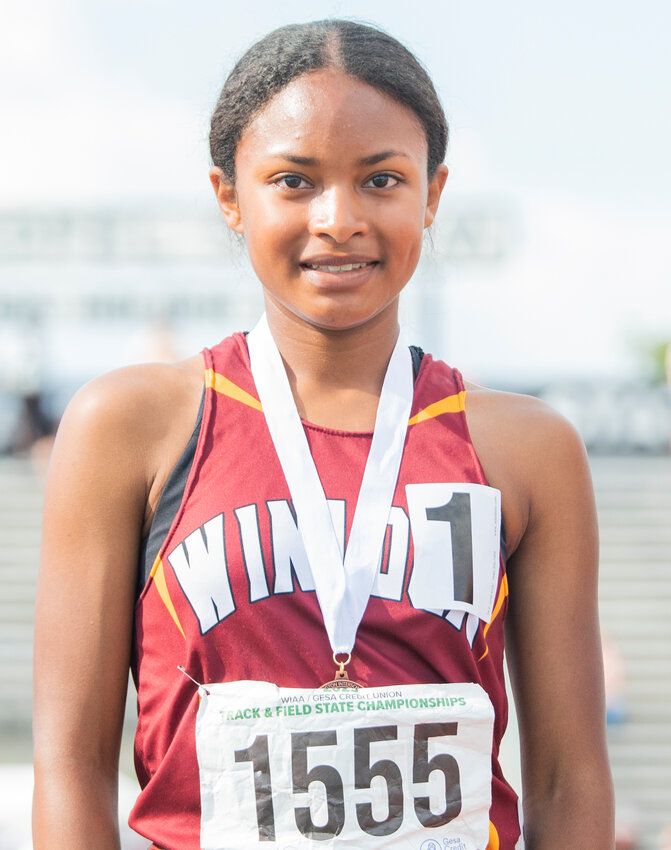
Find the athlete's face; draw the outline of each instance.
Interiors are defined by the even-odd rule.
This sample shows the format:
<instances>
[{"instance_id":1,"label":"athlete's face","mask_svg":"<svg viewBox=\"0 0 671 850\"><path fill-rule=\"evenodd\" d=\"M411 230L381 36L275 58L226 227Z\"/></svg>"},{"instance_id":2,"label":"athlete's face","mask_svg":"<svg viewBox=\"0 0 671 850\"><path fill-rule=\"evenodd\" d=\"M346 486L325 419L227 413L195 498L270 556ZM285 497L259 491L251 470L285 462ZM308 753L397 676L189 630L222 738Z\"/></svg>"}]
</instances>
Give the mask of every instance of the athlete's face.
<instances>
[{"instance_id":1,"label":"athlete's face","mask_svg":"<svg viewBox=\"0 0 671 850\"><path fill-rule=\"evenodd\" d=\"M252 264L264 288L266 308L321 328L344 329L357 327L384 313L396 318L398 295L414 271L419 258L424 230L433 220L448 170L442 165L430 181L427 176L427 143L423 128L412 111L367 84L337 71L320 71L298 77L274 97L243 133L236 155L236 186L227 186L217 168L210 175L229 227L244 235Z\"/></svg>"}]
</instances>

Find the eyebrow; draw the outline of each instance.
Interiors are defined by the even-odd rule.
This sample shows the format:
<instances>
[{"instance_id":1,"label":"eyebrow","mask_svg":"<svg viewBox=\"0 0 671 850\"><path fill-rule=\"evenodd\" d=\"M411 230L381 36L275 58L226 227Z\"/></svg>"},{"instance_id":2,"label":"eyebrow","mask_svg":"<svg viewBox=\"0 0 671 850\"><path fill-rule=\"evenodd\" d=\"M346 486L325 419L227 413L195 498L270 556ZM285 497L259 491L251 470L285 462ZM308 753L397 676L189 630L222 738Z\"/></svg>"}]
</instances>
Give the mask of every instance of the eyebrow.
<instances>
[{"instance_id":1,"label":"eyebrow","mask_svg":"<svg viewBox=\"0 0 671 850\"><path fill-rule=\"evenodd\" d=\"M357 160L357 165L366 166L371 166L390 158L397 157L409 158L409 155L403 152L394 150L386 150ZM277 156L298 165L311 166L315 166L320 163L315 157L307 157L278 152Z\"/></svg>"},{"instance_id":2,"label":"eyebrow","mask_svg":"<svg viewBox=\"0 0 671 850\"><path fill-rule=\"evenodd\" d=\"M394 150L387 150L358 160L358 164L366 166L374 165L387 159L397 157L409 158L409 155L403 152Z\"/></svg>"}]
</instances>

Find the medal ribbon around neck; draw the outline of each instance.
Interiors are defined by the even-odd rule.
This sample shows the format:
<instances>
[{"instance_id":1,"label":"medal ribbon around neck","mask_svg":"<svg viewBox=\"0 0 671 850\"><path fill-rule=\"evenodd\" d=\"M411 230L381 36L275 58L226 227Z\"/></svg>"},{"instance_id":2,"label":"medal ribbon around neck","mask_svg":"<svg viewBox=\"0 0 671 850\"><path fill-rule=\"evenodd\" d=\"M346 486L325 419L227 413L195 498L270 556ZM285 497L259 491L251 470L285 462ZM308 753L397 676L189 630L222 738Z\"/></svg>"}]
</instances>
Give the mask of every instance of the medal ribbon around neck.
<instances>
[{"instance_id":1,"label":"medal ribbon around neck","mask_svg":"<svg viewBox=\"0 0 671 850\"><path fill-rule=\"evenodd\" d=\"M292 394L285 368L264 314L255 328L247 337L252 373L270 432L290 493L314 582L326 630L334 653L351 653L359 624L365 611L378 570L390 511L398 477L413 396L413 372L410 351L399 335L386 371L377 411L374 432L344 556Z\"/></svg>"}]
</instances>

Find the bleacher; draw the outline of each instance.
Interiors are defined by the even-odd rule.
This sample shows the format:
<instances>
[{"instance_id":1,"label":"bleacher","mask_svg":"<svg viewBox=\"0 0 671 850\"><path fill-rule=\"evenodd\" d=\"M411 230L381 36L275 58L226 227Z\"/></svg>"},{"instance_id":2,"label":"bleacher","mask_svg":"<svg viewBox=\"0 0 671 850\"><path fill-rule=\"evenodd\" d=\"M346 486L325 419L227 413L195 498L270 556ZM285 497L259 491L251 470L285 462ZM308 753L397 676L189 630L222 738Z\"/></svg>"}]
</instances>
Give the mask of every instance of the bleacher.
<instances>
[{"instance_id":1,"label":"bleacher","mask_svg":"<svg viewBox=\"0 0 671 850\"><path fill-rule=\"evenodd\" d=\"M0 661L3 685L0 689L0 732L23 734L31 716L32 675L32 644L33 610L38 567L42 497L42 487L29 462L22 459L0 458Z\"/></svg>"},{"instance_id":2,"label":"bleacher","mask_svg":"<svg viewBox=\"0 0 671 850\"><path fill-rule=\"evenodd\" d=\"M601 543L600 611L603 630L614 640L624 659L625 697L622 723L609 727L609 744L618 804L625 817L628 808L632 819L641 825L645 850L658 848L656 840L663 826L671 823L671 457L620 457L591 459L599 515Z\"/></svg>"},{"instance_id":3,"label":"bleacher","mask_svg":"<svg viewBox=\"0 0 671 850\"><path fill-rule=\"evenodd\" d=\"M593 457L592 464L601 528L601 609L603 630L615 641L624 659L626 671L624 719L608 731L619 809L640 824L641 835L640 850L657 850L657 837L663 825L671 821L671 605L671 458L667 457ZM27 460L0 458L0 660L3 684L0 690L0 763L17 759L16 741L27 740L30 721L32 616L38 557L41 502L41 483Z\"/></svg>"}]
</instances>

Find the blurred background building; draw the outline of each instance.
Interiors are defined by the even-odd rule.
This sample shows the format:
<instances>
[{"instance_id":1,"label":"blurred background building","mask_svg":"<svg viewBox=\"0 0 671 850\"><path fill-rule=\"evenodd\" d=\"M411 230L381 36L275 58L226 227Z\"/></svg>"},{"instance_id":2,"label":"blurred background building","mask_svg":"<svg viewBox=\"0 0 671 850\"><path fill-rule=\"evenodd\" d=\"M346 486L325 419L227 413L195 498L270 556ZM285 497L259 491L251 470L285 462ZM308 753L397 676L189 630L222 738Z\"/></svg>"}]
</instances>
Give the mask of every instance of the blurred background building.
<instances>
[{"instance_id":1,"label":"blurred background building","mask_svg":"<svg viewBox=\"0 0 671 850\"><path fill-rule=\"evenodd\" d=\"M452 124L447 191L417 274L404 296L403 315L411 339L457 366L473 381L544 397L577 425L590 452L601 525L601 609L609 694L609 738L617 792L620 847L659 850L671 816L671 488L669 367L671 256L671 114L664 108L671 79L666 37L671 21L671 6L645 0L632 15L630 4L570 1L551 11L532 3L420 2L409 16L407 5L387 0L258 2L244 10L207 0L192 8L156 0L40 1L8 5L0 35L0 116L0 587L0 787L0 850L29 848L31 644L43 476L51 439L65 404L77 387L100 372L138 361L178 359L254 323L261 309L260 291L240 246L226 233L207 184L207 121L225 74L247 45L275 25L333 15L370 19L405 41L424 61L436 83ZM125 807L134 795L129 745L133 709L131 696L123 758ZM506 754L511 775L519 782L513 723ZM125 849L145 845L126 833Z\"/></svg>"}]
</instances>

